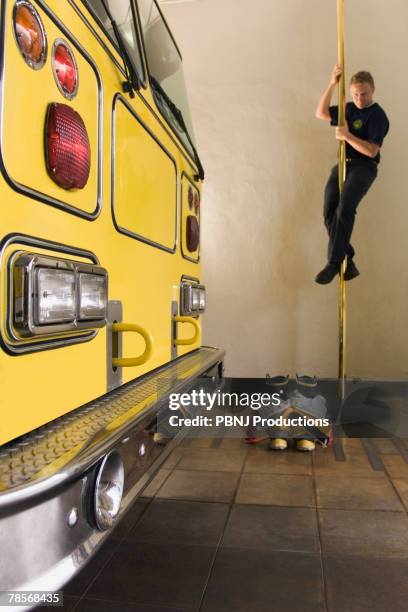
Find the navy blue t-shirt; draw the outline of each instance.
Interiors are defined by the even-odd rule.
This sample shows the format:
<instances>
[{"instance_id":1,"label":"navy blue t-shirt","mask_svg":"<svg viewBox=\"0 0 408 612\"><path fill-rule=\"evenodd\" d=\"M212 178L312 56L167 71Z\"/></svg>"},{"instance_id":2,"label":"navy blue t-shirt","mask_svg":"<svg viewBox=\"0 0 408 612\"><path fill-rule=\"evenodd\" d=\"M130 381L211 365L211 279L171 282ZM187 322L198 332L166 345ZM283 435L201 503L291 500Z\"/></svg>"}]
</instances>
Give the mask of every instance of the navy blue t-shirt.
<instances>
[{"instance_id":1,"label":"navy blue t-shirt","mask_svg":"<svg viewBox=\"0 0 408 612\"><path fill-rule=\"evenodd\" d=\"M353 102L346 103L346 119L349 130L352 134L361 139L381 146L384 138L388 132L389 128L389 121L384 111L378 103L374 103L370 106L362 109L357 108ZM369 159L379 163L380 159L380 152L376 157L372 158L359 152L346 142L346 157L356 159ZM338 106L330 106L329 110L331 118L331 125L337 126L338 122Z\"/></svg>"}]
</instances>

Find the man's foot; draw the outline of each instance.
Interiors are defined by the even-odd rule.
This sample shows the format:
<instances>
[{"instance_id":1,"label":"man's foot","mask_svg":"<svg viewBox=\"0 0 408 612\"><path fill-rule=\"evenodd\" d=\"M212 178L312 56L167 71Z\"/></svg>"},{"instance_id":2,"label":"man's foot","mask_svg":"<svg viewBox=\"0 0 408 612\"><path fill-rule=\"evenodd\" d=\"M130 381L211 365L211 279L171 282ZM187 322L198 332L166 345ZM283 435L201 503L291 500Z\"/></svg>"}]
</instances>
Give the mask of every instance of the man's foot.
<instances>
[{"instance_id":1,"label":"man's foot","mask_svg":"<svg viewBox=\"0 0 408 612\"><path fill-rule=\"evenodd\" d=\"M280 438L271 438L270 441L269 448L272 450L284 450L287 448L288 444L287 445L287 440Z\"/></svg>"},{"instance_id":2,"label":"man's foot","mask_svg":"<svg viewBox=\"0 0 408 612\"><path fill-rule=\"evenodd\" d=\"M355 278L360 275L360 273L355 264L352 258L348 258L347 261L346 269L344 275L344 280L347 281L351 280Z\"/></svg>"},{"instance_id":3,"label":"man's foot","mask_svg":"<svg viewBox=\"0 0 408 612\"><path fill-rule=\"evenodd\" d=\"M299 439L301 440L297 440L296 445L297 450L299 451L306 452L310 452L315 450L315 445L314 441L306 439Z\"/></svg>"},{"instance_id":4,"label":"man's foot","mask_svg":"<svg viewBox=\"0 0 408 612\"><path fill-rule=\"evenodd\" d=\"M327 284L331 282L338 273L340 268L340 265L336 263L329 263L316 275L315 282L322 284Z\"/></svg>"}]
</instances>

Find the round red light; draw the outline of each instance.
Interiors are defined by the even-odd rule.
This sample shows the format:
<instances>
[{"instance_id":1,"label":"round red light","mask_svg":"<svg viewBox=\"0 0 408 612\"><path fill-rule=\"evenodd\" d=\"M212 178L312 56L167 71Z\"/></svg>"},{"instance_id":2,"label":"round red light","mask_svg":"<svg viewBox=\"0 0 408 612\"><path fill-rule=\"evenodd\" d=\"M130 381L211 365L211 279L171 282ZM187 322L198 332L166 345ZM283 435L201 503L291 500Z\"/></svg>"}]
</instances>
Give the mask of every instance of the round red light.
<instances>
[{"instance_id":1,"label":"round red light","mask_svg":"<svg viewBox=\"0 0 408 612\"><path fill-rule=\"evenodd\" d=\"M37 69L42 67L46 58L46 41L44 29L39 16L37 12L29 2L23 0L16 3L13 14L14 30L18 46L26 62L33 68Z\"/></svg>"},{"instance_id":2,"label":"round red light","mask_svg":"<svg viewBox=\"0 0 408 612\"><path fill-rule=\"evenodd\" d=\"M52 65L57 84L64 95L70 99L76 96L78 80L78 75L77 66L73 55L70 49L64 41L56 41L53 52Z\"/></svg>"}]
</instances>

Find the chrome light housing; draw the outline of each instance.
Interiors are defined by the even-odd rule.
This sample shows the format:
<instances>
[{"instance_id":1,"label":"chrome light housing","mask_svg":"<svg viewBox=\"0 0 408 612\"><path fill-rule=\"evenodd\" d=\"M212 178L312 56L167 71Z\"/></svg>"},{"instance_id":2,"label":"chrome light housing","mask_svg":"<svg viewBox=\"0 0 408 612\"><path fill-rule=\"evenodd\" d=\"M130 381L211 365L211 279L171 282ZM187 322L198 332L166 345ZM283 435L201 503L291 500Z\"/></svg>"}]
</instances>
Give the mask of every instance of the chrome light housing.
<instances>
[{"instance_id":1,"label":"chrome light housing","mask_svg":"<svg viewBox=\"0 0 408 612\"><path fill-rule=\"evenodd\" d=\"M94 518L97 528L102 531L109 529L113 526L118 516L123 495L124 485L124 465L119 453L114 451L105 456L99 469L96 480L93 497Z\"/></svg>"},{"instance_id":2,"label":"chrome light housing","mask_svg":"<svg viewBox=\"0 0 408 612\"><path fill-rule=\"evenodd\" d=\"M181 282L180 305L180 313L183 315L197 316L205 311L206 300L205 297L205 287L197 282L195 281L185 280Z\"/></svg>"},{"instance_id":3,"label":"chrome light housing","mask_svg":"<svg viewBox=\"0 0 408 612\"><path fill-rule=\"evenodd\" d=\"M13 9L13 28L15 37L20 53L28 65L33 69L37 70L43 67L45 63L47 55L47 40L43 23L37 11L31 3L26 0L17 0Z\"/></svg>"},{"instance_id":4,"label":"chrome light housing","mask_svg":"<svg viewBox=\"0 0 408 612\"><path fill-rule=\"evenodd\" d=\"M11 329L16 331L16 337L50 336L64 332L72 332L105 326L106 319L108 295L107 271L99 266L20 251L14 254L10 261L10 270L12 282L11 310L10 317Z\"/></svg>"}]
</instances>

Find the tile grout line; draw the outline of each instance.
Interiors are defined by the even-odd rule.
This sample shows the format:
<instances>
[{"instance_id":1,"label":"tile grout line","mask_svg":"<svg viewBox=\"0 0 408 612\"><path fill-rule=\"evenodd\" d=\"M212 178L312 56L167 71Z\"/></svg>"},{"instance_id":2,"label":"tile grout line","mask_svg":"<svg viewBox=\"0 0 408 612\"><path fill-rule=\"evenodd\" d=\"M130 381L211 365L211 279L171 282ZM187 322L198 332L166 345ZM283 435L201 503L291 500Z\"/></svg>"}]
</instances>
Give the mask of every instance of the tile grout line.
<instances>
[{"instance_id":1,"label":"tile grout line","mask_svg":"<svg viewBox=\"0 0 408 612\"><path fill-rule=\"evenodd\" d=\"M385 513L390 514L402 514L408 512L405 508L402 510L387 510L376 508L350 508L327 506L316 506L279 504L265 503L246 503L240 502L234 505L249 507L262 507L300 509L325 510L345 512ZM200 499L194 499L186 497L166 497L164 498L157 498L157 501L162 502L172 501L173 502L182 502L208 504L230 505L231 502L217 501L212 501ZM313 481L313 476L308 477Z\"/></svg>"},{"instance_id":2,"label":"tile grout line","mask_svg":"<svg viewBox=\"0 0 408 612\"><path fill-rule=\"evenodd\" d=\"M164 464L162 469L167 469L171 472L173 472L177 467L177 466L181 461L184 455L184 451L180 444L179 446L174 449L169 455L165 463ZM182 450L181 454L177 460L174 466L170 468L165 468L165 466L168 461L171 457L172 454L177 450L178 450L180 449Z\"/></svg>"},{"instance_id":3,"label":"tile grout line","mask_svg":"<svg viewBox=\"0 0 408 612\"><path fill-rule=\"evenodd\" d=\"M89 591L91 587L104 569L111 560L127 536L130 530L134 528L145 514L150 506L153 500L153 498L145 504L147 505L129 529L117 542L117 544L112 551L112 553L107 557L106 561L102 565L100 569L90 581L87 586L79 597L78 600L71 609L72 612L76 609ZM92 563L92 558L89 562ZM108 536L107 540L110 538Z\"/></svg>"},{"instance_id":4,"label":"tile grout line","mask_svg":"<svg viewBox=\"0 0 408 612\"><path fill-rule=\"evenodd\" d=\"M71 611L74 612L77 607L86 596L86 595L97 578L116 552L127 536L131 529L136 526L141 519L145 514L155 498L157 493L165 483L175 468L167 470L169 473L153 497L149 498L142 495L139 496L135 499L142 499L146 500L146 506L141 514L136 521L122 537L118 540L117 545L101 567L99 571L95 575L83 592L79 597L77 602L74 605ZM176 466L181 459L181 456L176 464Z\"/></svg>"},{"instance_id":5,"label":"tile grout line","mask_svg":"<svg viewBox=\"0 0 408 612\"><path fill-rule=\"evenodd\" d=\"M244 471L250 457L254 455L250 448L241 450L246 450L246 453L243 465L239 472L235 472L213 469L209 470L182 468L177 468L184 455L181 456L174 467L168 470L169 472L180 471L193 472L198 474L201 472L214 472L221 473L240 474L240 478L237 487L237 493L242 474L245 472L250 475L285 476L306 476L311 477L313 482L316 484L316 479L320 477L327 478L332 477L332 474L328 473L317 474L315 471L314 456L312 460L312 471L308 474L298 473L268 472L246 472ZM334 506L318 506L316 497L315 509L357 512L363 510L360 508L346 508ZM212 501L200 500L196 500L189 498L170 497L160 498L159 496L158 500L173 501L181 501L203 503L215 503ZM406 512L404 505L402 510L385 510L378 508L364 508L363 511L368 512L392 512L396 513ZM341 476L351 478L354 480L374 478L370 469L367 474L351 477L347 473ZM285 505L277 504L250 504L242 503L238 505L251 506L259 506L263 507L267 506L276 507L286 507ZM288 507L310 509L310 506L297 505ZM170 476L170 473L156 493L155 497ZM216 503L225 504L229 504L230 502L217 501ZM223 449L212 449L215 450L225 450Z\"/></svg>"},{"instance_id":6,"label":"tile grout line","mask_svg":"<svg viewBox=\"0 0 408 612\"><path fill-rule=\"evenodd\" d=\"M384 471L384 465L380 455L377 450L377 449L370 439L361 438L361 442L366 453L368 459L374 471Z\"/></svg>"},{"instance_id":7,"label":"tile grout line","mask_svg":"<svg viewBox=\"0 0 408 612\"><path fill-rule=\"evenodd\" d=\"M106 598L96 597L89 598L92 602L109 603L114 604L117 606L123 605L124 607L129 606L142 606L157 612L157 605L143 602L142 603L135 600L118 600ZM175 606L171 604L166 604L164 608L159 608L168 611L174 610L178 612L180 611L191 612L191 608ZM72 612L73 608L69 611Z\"/></svg>"},{"instance_id":8,"label":"tile grout line","mask_svg":"<svg viewBox=\"0 0 408 612\"><path fill-rule=\"evenodd\" d=\"M401 438L395 437L395 436L391 438L393 444L399 454L405 462L406 463L408 463L408 452L401 440Z\"/></svg>"},{"instance_id":9,"label":"tile grout line","mask_svg":"<svg viewBox=\"0 0 408 612\"><path fill-rule=\"evenodd\" d=\"M133 529L140 521L152 504L155 499L162 501L162 498L155 498L161 489L167 481L171 474L175 471L177 466L183 458L184 451L173 468L167 470L169 473L152 498L144 498L140 496L139 499L146 499L147 501L146 506L141 514L124 535L118 540L117 545L96 574L95 575L78 599L71 610L73 612L85 598L91 587L117 551L119 547L127 537L131 529ZM220 540L217 546L211 566L211 569L215 559L219 544L222 539L222 534ZM230 502L230 509L227 515L226 522L224 526L224 530L230 514L232 504ZM247 450L241 471L245 463L248 451ZM169 501L172 499L164 498L164 501ZM179 499L175 499L174 501L184 501ZM202 500L196 500L197 502L202 503ZM205 593L205 585L202 600ZM239 485L239 481L238 480L237 489ZM215 502L206 502L210 504ZM100 599L100 601L105 601L104 599ZM195 471L199 472L199 470L190 470ZM207 579L206 586L208 583ZM192 500L184 500L188 501Z\"/></svg>"},{"instance_id":10,"label":"tile grout line","mask_svg":"<svg viewBox=\"0 0 408 612\"><path fill-rule=\"evenodd\" d=\"M240 470L234 470L206 469L180 468L173 467L175 468L165 469L168 471L172 471L177 469L177 471L193 472L197 473L204 472L228 473L233 474L240 474ZM311 474L298 472L273 472L251 471L245 472L250 475L255 474L259 475L276 476L311 476ZM361 476L360 478L365 478L365 476Z\"/></svg>"},{"instance_id":11,"label":"tile grout line","mask_svg":"<svg viewBox=\"0 0 408 612\"><path fill-rule=\"evenodd\" d=\"M173 468L167 469L162 468L158 470L153 478L145 488L142 492L141 499L149 499L149 497L143 497L143 494L146 489L151 485L158 474L160 470L167 471L168 473L166 477L160 485L154 494L150 499L154 500L161 489L167 481L172 473L176 470L174 466ZM180 462L181 458L181 456L179 460Z\"/></svg>"},{"instance_id":12,"label":"tile grout line","mask_svg":"<svg viewBox=\"0 0 408 612\"><path fill-rule=\"evenodd\" d=\"M245 473L245 469L253 453L247 447L240 471L231 473L239 474L239 476L231 502L218 502L229 506L224 525L213 555L208 573L208 575L197 610L201 610L204 603L207 588L210 582L218 553L220 549L231 514L234 505L253 506L259 506L286 507L267 504L236 504L237 497L242 478ZM153 498L146 499L146 505L141 514L118 541L117 545L96 574L74 604L71 610L74 611L86 597L91 587L117 551L119 547L127 537L132 529L136 526L148 510L155 499L157 494L167 481L170 476L176 469L185 453L183 453L172 468L168 470L168 475L157 490ZM325 609L328 610L328 595L324 569L320 518L319 515L319 510L361 511L361 509L318 507L317 486L317 481L318 475L315 470L315 454L311 452L312 478L315 501L315 509L317 520L317 526L320 555L321 569L323 582L324 600ZM405 506L399 493L395 486L387 469L385 469L384 474L391 485L402 505L402 511L390 510L364 509L365 512L402 512L408 513L408 509ZM160 501L183 501L181 498L156 498ZM202 500L192 500L186 499L185 501L203 503ZM197 478L201 470L185 470L197 473ZM311 508L307 506L292 506L300 508ZM268 475L286 475L281 473L274 474L266 473ZM204 503L214 503L212 500ZM365 476L355 477L357 478L365 478ZM216 470L206 470L209 471L218 471Z\"/></svg>"},{"instance_id":13,"label":"tile grout line","mask_svg":"<svg viewBox=\"0 0 408 612\"><path fill-rule=\"evenodd\" d=\"M387 478L396 495L399 500L406 515L408 515L408 509L405 504L402 497L394 483L389 472L387 468L387 466L385 466L385 470L384 471Z\"/></svg>"},{"instance_id":14,"label":"tile grout line","mask_svg":"<svg viewBox=\"0 0 408 612\"><path fill-rule=\"evenodd\" d=\"M209 569L207 579L204 586L200 602L197 608L197 612L201 611L203 606L207 588L211 579L216 559L224 537L226 528L228 524L235 502L237 494L241 481L244 470L249 455L249 451L250 450L246 449L246 454L244 460L242 464L241 469L236 487L235 492L229 505L229 507L222 531L215 549L214 553Z\"/></svg>"},{"instance_id":15,"label":"tile grout line","mask_svg":"<svg viewBox=\"0 0 408 612\"><path fill-rule=\"evenodd\" d=\"M315 471L315 459L314 452L311 453L312 473L312 477L314 490L315 500L316 522L318 535L319 549L320 564L321 574L323 586L323 590L324 606L326 611L330 610L329 609L328 600L328 587L325 572L323 558L323 552L321 530L318 503L318 498L317 483Z\"/></svg>"},{"instance_id":16,"label":"tile grout line","mask_svg":"<svg viewBox=\"0 0 408 612\"><path fill-rule=\"evenodd\" d=\"M122 539L117 542L117 544L112 551L112 552L108 557L105 562L100 569L90 581L87 585L82 593L79 597L77 602L76 602L70 612L72 612L76 609L86 596L86 595L98 576L100 575L101 571L105 568L107 564L112 558L115 553L116 553L122 542ZM89 562L92 563L92 558Z\"/></svg>"}]
</instances>

